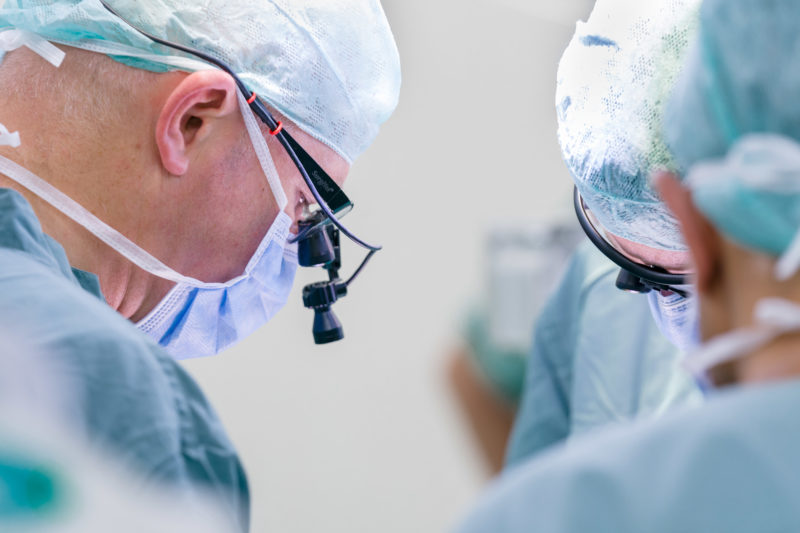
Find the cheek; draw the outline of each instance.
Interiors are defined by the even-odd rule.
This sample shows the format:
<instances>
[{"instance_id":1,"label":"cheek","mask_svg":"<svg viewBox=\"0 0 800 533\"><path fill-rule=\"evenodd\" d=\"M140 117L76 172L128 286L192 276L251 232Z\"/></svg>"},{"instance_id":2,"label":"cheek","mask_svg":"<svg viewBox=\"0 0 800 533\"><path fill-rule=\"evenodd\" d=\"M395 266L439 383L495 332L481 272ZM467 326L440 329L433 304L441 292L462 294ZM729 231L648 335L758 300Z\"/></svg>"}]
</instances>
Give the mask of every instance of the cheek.
<instances>
[{"instance_id":1,"label":"cheek","mask_svg":"<svg viewBox=\"0 0 800 533\"><path fill-rule=\"evenodd\" d=\"M247 242L258 244L277 215L277 204L264 174L254 155L243 154L239 164L234 164L228 169L229 175L227 181L226 194L233 199L230 216L235 217L236 225Z\"/></svg>"}]
</instances>

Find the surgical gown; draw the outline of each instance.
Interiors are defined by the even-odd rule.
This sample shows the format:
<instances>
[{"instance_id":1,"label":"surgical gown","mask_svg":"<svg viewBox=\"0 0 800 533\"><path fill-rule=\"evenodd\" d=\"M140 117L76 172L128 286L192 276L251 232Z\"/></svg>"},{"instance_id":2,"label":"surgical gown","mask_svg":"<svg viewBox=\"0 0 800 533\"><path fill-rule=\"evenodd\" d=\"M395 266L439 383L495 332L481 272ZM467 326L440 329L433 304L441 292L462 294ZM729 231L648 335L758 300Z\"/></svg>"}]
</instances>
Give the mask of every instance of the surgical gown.
<instances>
[{"instance_id":1,"label":"surgical gown","mask_svg":"<svg viewBox=\"0 0 800 533\"><path fill-rule=\"evenodd\" d=\"M247 530L249 517L249 491L242 465L217 416L194 381L161 349L105 303L96 276L70 268L65 252L55 240L44 234L31 207L21 195L9 189L0 189L0 329L24 339L26 347L47 360L57 370L60 382L72 393L74 400L67 421L92 444L106 451L141 477L144 485L155 483L171 486L188 499L198 490L208 491L227 511L234 530Z\"/></svg>"},{"instance_id":2,"label":"surgical gown","mask_svg":"<svg viewBox=\"0 0 800 533\"><path fill-rule=\"evenodd\" d=\"M677 409L661 418L626 424L540 455L507 473L492 486L458 531L462 533L606 533L664 533L687 532L720 533L787 533L800 531L800 417L796 416L800 398L800 380L775 384L735 388L712 395L703 406Z\"/></svg>"},{"instance_id":3,"label":"surgical gown","mask_svg":"<svg viewBox=\"0 0 800 533\"><path fill-rule=\"evenodd\" d=\"M679 365L681 353L664 338L652 318L646 296L622 292L614 286L619 269L587 241L576 251L560 284L545 306L535 328L534 341L527 367L523 395L507 451L506 464L510 467L551 446L612 423L662 414L675 405L700 403L702 395L690 377Z\"/></svg>"}]
</instances>

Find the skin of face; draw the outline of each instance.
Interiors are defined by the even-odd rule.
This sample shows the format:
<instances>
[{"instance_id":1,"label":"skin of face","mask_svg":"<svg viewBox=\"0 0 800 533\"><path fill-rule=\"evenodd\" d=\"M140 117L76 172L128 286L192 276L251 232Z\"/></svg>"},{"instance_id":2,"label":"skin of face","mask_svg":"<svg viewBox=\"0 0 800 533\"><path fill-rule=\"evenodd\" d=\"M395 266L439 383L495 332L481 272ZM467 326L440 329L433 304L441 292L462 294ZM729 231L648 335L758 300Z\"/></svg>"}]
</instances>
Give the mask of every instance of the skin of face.
<instances>
[{"instance_id":1,"label":"skin of face","mask_svg":"<svg viewBox=\"0 0 800 533\"><path fill-rule=\"evenodd\" d=\"M641 264L651 266L657 266L671 273L680 274L686 274L691 272L691 257L689 252L663 250L637 243L609 233L606 233L607 237L610 243L618 250L629 259Z\"/></svg>"},{"instance_id":2,"label":"skin of face","mask_svg":"<svg viewBox=\"0 0 800 533\"><path fill-rule=\"evenodd\" d=\"M114 112L101 117L82 104L92 99L82 94L69 120L53 121L48 117L64 116L72 97L48 82L33 94L2 94L2 122L12 131L19 130L24 142L19 148L0 147L1 154L28 168L177 272L207 282L224 282L241 274L278 214L278 205L258 162L242 118L233 78L219 70L196 72L136 73L147 78L132 91L123 85L113 92ZM0 177L0 186L15 188L29 200L46 233L56 239L64 248L73 267L97 274L107 302L125 317L137 322L158 304L174 284L143 271L56 210L6 177ZM314 200L304 181L282 146L262 127L288 203L286 210L296 225L306 203ZM349 171L349 164L331 148L311 136L277 113L289 132L341 187ZM87 65L108 61L107 69L120 69L123 80L128 69L99 54L63 47L68 54L55 75L77 80L96 79L98 73ZM25 49L7 54L35 65L42 60ZM83 81L75 89L87 91Z\"/></svg>"}]
</instances>

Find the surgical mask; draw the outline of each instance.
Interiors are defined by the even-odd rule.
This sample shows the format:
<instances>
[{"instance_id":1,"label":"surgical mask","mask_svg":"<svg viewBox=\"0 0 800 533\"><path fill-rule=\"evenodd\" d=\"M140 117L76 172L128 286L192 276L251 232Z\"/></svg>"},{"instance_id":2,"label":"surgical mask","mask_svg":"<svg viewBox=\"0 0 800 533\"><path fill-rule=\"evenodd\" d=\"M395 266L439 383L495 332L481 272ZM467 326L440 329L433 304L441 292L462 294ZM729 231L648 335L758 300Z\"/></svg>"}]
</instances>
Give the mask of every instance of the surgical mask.
<instances>
[{"instance_id":1,"label":"surgical mask","mask_svg":"<svg viewBox=\"0 0 800 533\"><path fill-rule=\"evenodd\" d=\"M650 291L647 296L649 301L652 316L662 334L675 346L685 353L689 353L700 344L699 315L696 297L693 293L692 286L675 287L687 294L687 297L675 292Z\"/></svg>"},{"instance_id":2,"label":"surgical mask","mask_svg":"<svg viewBox=\"0 0 800 533\"><path fill-rule=\"evenodd\" d=\"M0 171L82 226L133 263L150 274L177 283L167 296L136 326L164 347L176 359L214 355L250 334L271 319L287 301L297 267L296 245L288 244L291 219L284 211L288 203L263 135L244 97L238 93L239 103L246 127L260 164L280 210L278 215L247 265L243 274L225 283L206 283L176 272L99 219L79 204L39 177L8 159L0 156ZM0 48L9 51L24 45L36 52L57 67L63 59L63 52L36 34L19 30L8 30L0 34ZM209 69L207 64L182 57L152 56L122 45L106 42L85 44L73 41L70 45L101 53L111 53L133 57L153 59L184 68ZM19 145L18 133L9 133L4 127L0 132L0 143L12 146Z\"/></svg>"},{"instance_id":3,"label":"surgical mask","mask_svg":"<svg viewBox=\"0 0 800 533\"><path fill-rule=\"evenodd\" d=\"M276 198L282 198L279 214L249 262L242 275L226 283L204 283L182 278L168 294L136 327L155 339L176 358L202 357L215 354L247 336L266 323L286 304L298 264L296 245L288 245L291 218L284 212L287 202L263 136L249 107L242 95L237 92L243 117L265 173L268 177Z\"/></svg>"}]
</instances>

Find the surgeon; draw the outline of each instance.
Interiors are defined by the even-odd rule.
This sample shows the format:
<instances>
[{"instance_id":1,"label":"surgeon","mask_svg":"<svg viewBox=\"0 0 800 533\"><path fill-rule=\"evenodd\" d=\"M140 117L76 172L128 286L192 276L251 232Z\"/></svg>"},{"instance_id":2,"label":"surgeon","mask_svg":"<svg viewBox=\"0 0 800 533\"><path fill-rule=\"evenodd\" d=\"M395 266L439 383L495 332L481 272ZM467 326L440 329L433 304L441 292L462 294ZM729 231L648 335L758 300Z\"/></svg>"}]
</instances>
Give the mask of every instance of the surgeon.
<instances>
[{"instance_id":1,"label":"surgeon","mask_svg":"<svg viewBox=\"0 0 800 533\"><path fill-rule=\"evenodd\" d=\"M200 390L173 359L217 354L267 322L285 303L297 264L296 246L289 242L300 217L317 198L339 189L354 159L366 149L396 105L400 79L396 47L380 4L370 0L269 2L150 0L49 0L6 1L0 9L0 183L0 318L4 327L26 338L33 349L52 359L80 398L68 419L93 443L111 451L148 484L168 484L191 500L196 490L210 490L227 510L232 530L247 530L250 498L242 466L217 417ZM315 176L322 192L309 186L300 169Z\"/></svg>"},{"instance_id":2,"label":"surgeon","mask_svg":"<svg viewBox=\"0 0 800 533\"><path fill-rule=\"evenodd\" d=\"M700 404L703 395L679 363L696 335L691 317L693 303L684 274L688 269L688 254L674 222L654 231L640 228L672 217L650 188L639 185L655 168L676 168L661 131L664 106L697 26L699 0L634 2L629 0L598 0L588 21L580 23L559 64L556 100L560 142L567 167L577 187L577 215L590 239L579 249L537 323L527 369L523 397L506 454L507 469L550 447L580 437L613 423L662 415L675 407Z\"/></svg>"},{"instance_id":3,"label":"surgeon","mask_svg":"<svg viewBox=\"0 0 800 533\"><path fill-rule=\"evenodd\" d=\"M652 316L647 298L619 290L614 284L620 268L610 261L591 242L585 242L575 252L559 285L545 306L535 327L533 344L525 374L524 391L505 456L505 468L510 469L548 448L582 438L611 424L662 415L677 407L699 404L703 399L700 390L679 363L685 355L662 334Z\"/></svg>"},{"instance_id":4,"label":"surgeon","mask_svg":"<svg viewBox=\"0 0 800 533\"><path fill-rule=\"evenodd\" d=\"M684 364L710 396L702 406L673 413L658 420L628 424L529 462L504 476L490 491L460 529L465 532L682 531L733 532L797 531L800 527L800 512L797 507L800 430L795 408L800 402L800 108L794 95L800 90L796 50L800 47L800 0L706 0L702 6L700 32L666 110L666 138L678 162L679 174L657 174L656 187L677 220L692 257L694 289L699 302L699 340Z\"/></svg>"},{"instance_id":5,"label":"surgeon","mask_svg":"<svg viewBox=\"0 0 800 533\"><path fill-rule=\"evenodd\" d=\"M339 189L354 159L367 148L396 105L400 80L396 46L378 1L196 3L171 0L101 2L97 0L7 1L0 11L0 48L9 51L0 85L4 100L1 121L8 130L2 152L6 186L20 192L31 204L46 233L63 245L73 267L97 275L106 302L178 358L214 355L267 322L286 302L297 265L297 247L288 241L305 209L328 189ZM315 176L325 173L329 178L311 190L299 169Z\"/></svg>"}]
</instances>

